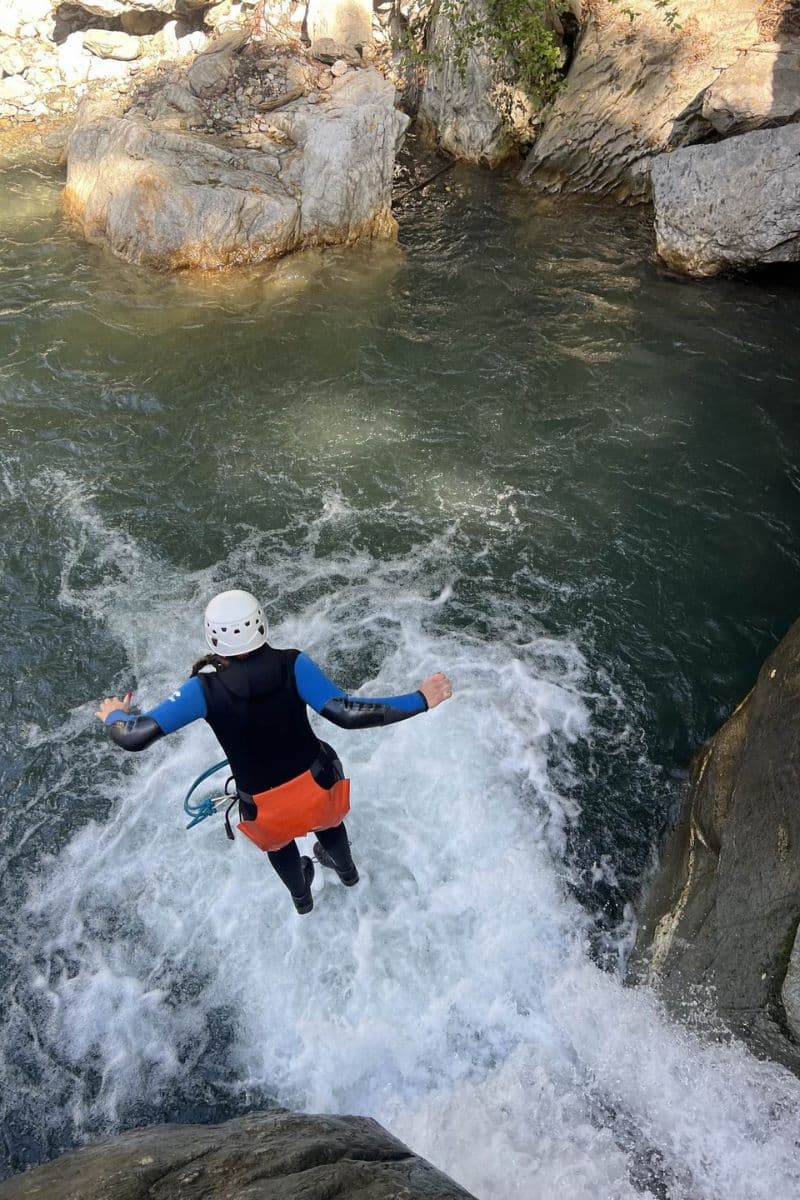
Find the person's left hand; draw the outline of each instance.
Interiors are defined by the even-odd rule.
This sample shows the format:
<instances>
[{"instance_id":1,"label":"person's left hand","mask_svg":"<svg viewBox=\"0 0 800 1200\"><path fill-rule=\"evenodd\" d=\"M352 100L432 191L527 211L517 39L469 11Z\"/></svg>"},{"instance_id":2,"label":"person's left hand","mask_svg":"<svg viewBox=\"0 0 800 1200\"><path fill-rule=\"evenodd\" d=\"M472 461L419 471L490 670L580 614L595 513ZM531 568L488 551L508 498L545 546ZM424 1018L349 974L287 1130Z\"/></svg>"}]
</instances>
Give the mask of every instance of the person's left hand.
<instances>
[{"instance_id":1,"label":"person's left hand","mask_svg":"<svg viewBox=\"0 0 800 1200\"><path fill-rule=\"evenodd\" d=\"M104 699L95 715L98 719L104 722L109 715L115 711L120 711L129 712L133 694L132 692L128 692L123 700L116 697L110 697Z\"/></svg>"}]
</instances>

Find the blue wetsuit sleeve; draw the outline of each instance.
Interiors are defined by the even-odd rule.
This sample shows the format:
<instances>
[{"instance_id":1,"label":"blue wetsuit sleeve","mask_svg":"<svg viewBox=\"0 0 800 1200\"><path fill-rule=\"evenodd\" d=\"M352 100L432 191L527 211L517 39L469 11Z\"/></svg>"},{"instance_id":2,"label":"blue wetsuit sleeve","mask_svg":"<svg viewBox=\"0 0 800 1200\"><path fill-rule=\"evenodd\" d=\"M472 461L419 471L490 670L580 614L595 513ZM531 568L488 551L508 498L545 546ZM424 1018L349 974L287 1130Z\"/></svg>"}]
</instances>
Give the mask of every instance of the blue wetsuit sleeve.
<instances>
[{"instance_id":1,"label":"blue wetsuit sleeve","mask_svg":"<svg viewBox=\"0 0 800 1200\"><path fill-rule=\"evenodd\" d=\"M126 713L122 710L117 710L109 714L104 723L112 740L124 749L136 751L145 748L164 735L172 733L198 719L205 718L207 710L204 693L199 678L193 677L176 690L170 697L145 713L138 715Z\"/></svg>"},{"instance_id":2,"label":"blue wetsuit sleeve","mask_svg":"<svg viewBox=\"0 0 800 1200\"><path fill-rule=\"evenodd\" d=\"M427 710L427 702L420 691L395 696L378 698L366 697L352 697L330 680L320 668L304 654L300 654L295 662L295 681L300 698L318 713L342 728L363 728L389 724L404 720Z\"/></svg>"}]
</instances>

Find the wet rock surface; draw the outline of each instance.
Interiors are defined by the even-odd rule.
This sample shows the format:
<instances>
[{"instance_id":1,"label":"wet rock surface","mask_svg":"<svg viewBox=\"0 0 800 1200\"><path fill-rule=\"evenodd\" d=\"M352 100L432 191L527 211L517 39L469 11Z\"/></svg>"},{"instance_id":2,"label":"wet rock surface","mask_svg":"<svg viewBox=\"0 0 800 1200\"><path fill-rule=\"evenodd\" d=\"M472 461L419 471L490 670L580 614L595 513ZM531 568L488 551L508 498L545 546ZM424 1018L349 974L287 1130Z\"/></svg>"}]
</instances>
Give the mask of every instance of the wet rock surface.
<instances>
[{"instance_id":1,"label":"wet rock surface","mask_svg":"<svg viewBox=\"0 0 800 1200\"><path fill-rule=\"evenodd\" d=\"M363 1200L470 1200L470 1194L386 1132L377 1122L361 1117L304 1115L277 1110L269 1113L256 1113L214 1126L168 1125L137 1130L93 1144L0 1184L0 1200L147 1200L206 1200L213 1196L229 1200L328 1200L333 1197Z\"/></svg>"},{"instance_id":2,"label":"wet rock surface","mask_svg":"<svg viewBox=\"0 0 800 1200\"><path fill-rule=\"evenodd\" d=\"M657 250L662 259L675 270L701 278L727 271L743 271L766 265L800 262L800 125L789 125L779 129L760 130L711 145L691 147L659 158L653 163L652 174Z\"/></svg>"},{"instance_id":3,"label":"wet rock surface","mask_svg":"<svg viewBox=\"0 0 800 1200\"><path fill-rule=\"evenodd\" d=\"M800 952L796 944L800 911L800 745L796 731L800 705L800 621L794 625L761 670L753 690L696 759L680 815L664 853L661 868L642 906L638 939L629 970L633 980L656 984L673 1010L695 1021L710 1011L728 1029L747 1040L754 1049L800 1073Z\"/></svg>"}]
</instances>

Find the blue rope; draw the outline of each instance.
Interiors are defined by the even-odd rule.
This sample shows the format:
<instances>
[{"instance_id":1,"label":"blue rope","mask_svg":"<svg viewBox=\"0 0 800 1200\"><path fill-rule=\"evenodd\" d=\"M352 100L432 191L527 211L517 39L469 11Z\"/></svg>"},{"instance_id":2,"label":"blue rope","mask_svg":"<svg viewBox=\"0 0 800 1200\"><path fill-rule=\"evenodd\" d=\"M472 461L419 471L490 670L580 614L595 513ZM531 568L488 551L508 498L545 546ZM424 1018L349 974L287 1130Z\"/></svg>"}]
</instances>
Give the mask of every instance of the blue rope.
<instances>
[{"instance_id":1,"label":"blue rope","mask_svg":"<svg viewBox=\"0 0 800 1200\"><path fill-rule=\"evenodd\" d=\"M192 818L186 828L189 829L208 817L215 815L216 810L212 797L208 797L193 805L189 803L191 797L197 787L216 772L229 765L229 760L225 759L208 768L199 776L194 781L186 795L183 805L185 813Z\"/></svg>"}]
</instances>

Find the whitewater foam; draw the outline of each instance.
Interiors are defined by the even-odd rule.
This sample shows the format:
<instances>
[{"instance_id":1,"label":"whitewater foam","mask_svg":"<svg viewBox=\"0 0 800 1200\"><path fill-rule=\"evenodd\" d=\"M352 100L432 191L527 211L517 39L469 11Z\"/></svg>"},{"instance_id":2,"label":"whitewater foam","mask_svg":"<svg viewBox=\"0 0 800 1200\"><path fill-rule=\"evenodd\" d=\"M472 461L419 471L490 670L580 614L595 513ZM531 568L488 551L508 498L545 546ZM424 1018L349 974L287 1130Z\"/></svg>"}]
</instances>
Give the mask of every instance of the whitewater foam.
<instances>
[{"instance_id":1,"label":"whitewater foam","mask_svg":"<svg viewBox=\"0 0 800 1200\"><path fill-rule=\"evenodd\" d=\"M517 636L486 638L480 621L470 622L455 527L401 555L380 560L356 547L324 552L326 525L347 520L346 505L333 493L299 539L251 533L230 557L193 574L153 559L130 537L103 524L79 489L58 490L66 527L61 596L65 617L104 627L116 640L138 699L147 706L170 692L201 647L183 619L221 584L234 579L261 593L270 605L273 644L302 646L346 686L380 694L406 689L437 668L454 678L454 699L434 713L386 730L347 733L315 722L337 747L353 780L353 810L348 826L363 882L351 891L327 881L311 917L299 919L263 857L243 837L230 847L216 821L186 832L180 802L187 783L218 751L206 726L195 727L127 760L98 738L73 742L98 795L98 819L86 819L59 853L44 861L17 918L16 943L31 950L17 965L14 1015L5 1026L6 1083L32 1120L68 1127L70 1137L131 1122L146 1096L157 1108L210 1087L239 1107L271 1098L293 1107L374 1115L483 1199L612 1200L667 1193L672 1200L747 1200L795 1194L800 1183L796 1138L797 1082L776 1065L756 1063L740 1046L709 1046L668 1021L651 992L629 990L589 961L590 918L567 888L566 835L575 815L573 749L597 737L593 704L606 685L591 674L578 645L546 637L512 601L484 595L476 607ZM70 714L70 728L91 719L92 702ZM41 1112L42 1091L54 1098L51 1112Z\"/></svg>"}]
</instances>

